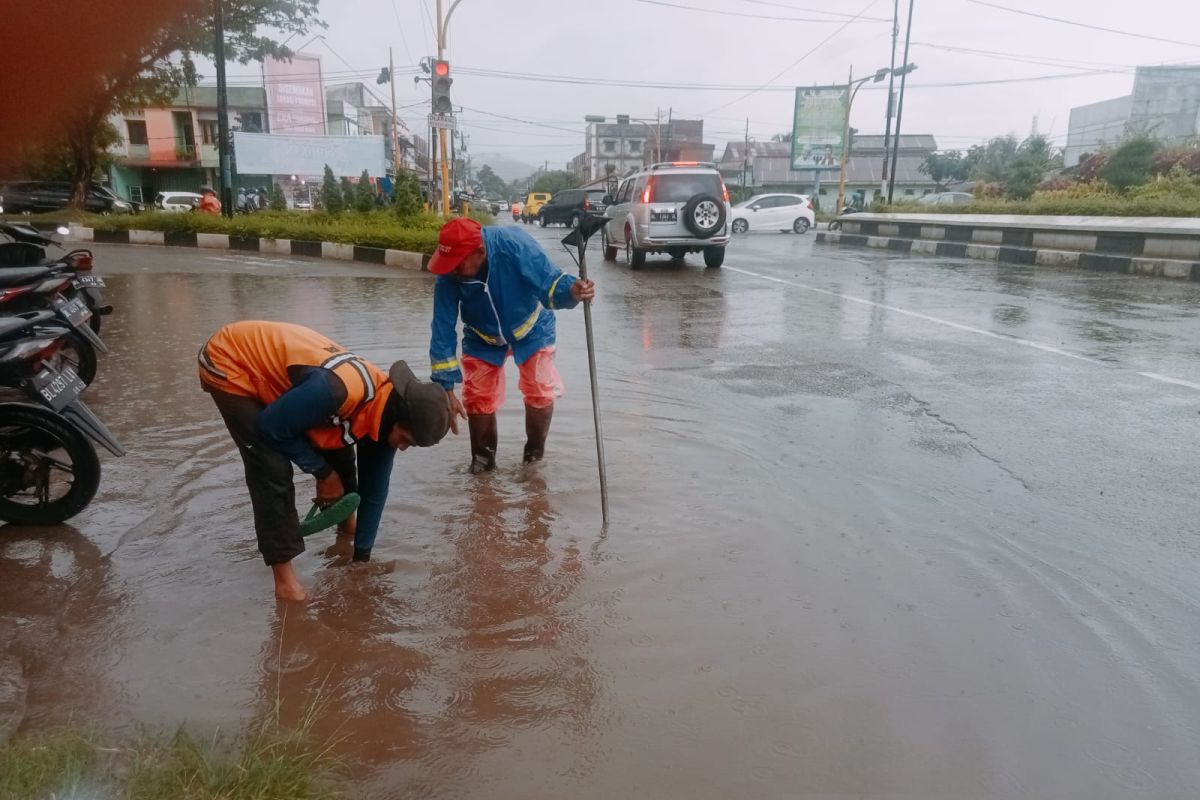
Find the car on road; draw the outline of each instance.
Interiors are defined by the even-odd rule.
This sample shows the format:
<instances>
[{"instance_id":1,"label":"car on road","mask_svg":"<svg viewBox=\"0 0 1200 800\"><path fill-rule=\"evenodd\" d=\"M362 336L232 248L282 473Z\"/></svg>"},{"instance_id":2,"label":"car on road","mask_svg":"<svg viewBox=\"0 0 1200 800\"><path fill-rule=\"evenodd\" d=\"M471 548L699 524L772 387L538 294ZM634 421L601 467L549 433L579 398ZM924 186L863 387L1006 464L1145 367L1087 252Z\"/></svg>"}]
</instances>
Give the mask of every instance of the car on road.
<instances>
[{"instance_id":1,"label":"car on road","mask_svg":"<svg viewBox=\"0 0 1200 800\"><path fill-rule=\"evenodd\" d=\"M751 230L791 232L804 235L815 223L815 211L809 196L797 194L775 193L757 195L733 206L730 216L732 233L742 234Z\"/></svg>"},{"instance_id":2,"label":"car on road","mask_svg":"<svg viewBox=\"0 0 1200 800\"><path fill-rule=\"evenodd\" d=\"M9 213L39 213L69 208L73 186L67 182L17 181L0 185L0 194L4 199L3 205ZM89 187L85 206L87 211L100 214L131 214L138 210L134 204L117 196L106 187L93 183Z\"/></svg>"},{"instance_id":3,"label":"car on road","mask_svg":"<svg viewBox=\"0 0 1200 800\"><path fill-rule=\"evenodd\" d=\"M543 205L551 200L552 196L550 193L534 192L530 192L527 196L524 202L521 218L524 223L529 224L537 221L538 213Z\"/></svg>"},{"instance_id":4,"label":"car on road","mask_svg":"<svg viewBox=\"0 0 1200 800\"><path fill-rule=\"evenodd\" d=\"M550 224L562 224L573 228L577 226L585 214L590 212L602 213L608 204L603 203L606 192L602 189L570 189L555 194L549 202L542 206L538 214L538 223L544 227Z\"/></svg>"},{"instance_id":5,"label":"car on road","mask_svg":"<svg viewBox=\"0 0 1200 800\"><path fill-rule=\"evenodd\" d=\"M927 194L918 199L918 203L922 205L966 205L976 200L972 194L963 192L941 192L935 193Z\"/></svg>"},{"instance_id":6,"label":"car on road","mask_svg":"<svg viewBox=\"0 0 1200 800\"><path fill-rule=\"evenodd\" d=\"M198 193L188 192L171 192L159 192L155 197L154 205L157 210L168 212L189 212L198 207L202 196Z\"/></svg>"},{"instance_id":7,"label":"car on road","mask_svg":"<svg viewBox=\"0 0 1200 800\"><path fill-rule=\"evenodd\" d=\"M647 253L668 253L674 258L683 258L687 253L703 252L706 266L716 268L722 265L730 236L728 191L715 164L702 162L665 162L653 164L626 178L619 185L616 196L607 198L609 221L602 230L603 249L606 260L615 260L618 250L624 248L628 264L635 269L644 266Z\"/></svg>"}]
</instances>

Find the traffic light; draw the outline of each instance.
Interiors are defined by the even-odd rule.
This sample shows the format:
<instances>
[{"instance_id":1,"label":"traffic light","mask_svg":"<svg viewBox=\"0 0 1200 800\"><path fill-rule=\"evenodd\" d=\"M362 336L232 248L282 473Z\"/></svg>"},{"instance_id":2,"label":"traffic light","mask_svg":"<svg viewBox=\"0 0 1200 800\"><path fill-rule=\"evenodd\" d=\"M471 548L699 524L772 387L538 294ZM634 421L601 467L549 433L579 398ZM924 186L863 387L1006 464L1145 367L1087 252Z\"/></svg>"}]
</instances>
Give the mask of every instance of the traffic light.
<instances>
[{"instance_id":1,"label":"traffic light","mask_svg":"<svg viewBox=\"0 0 1200 800\"><path fill-rule=\"evenodd\" d=\"M454 112L449 93L453 80L450 76L449 62L444 60L436 60L434 64L431 82L432 86L432 112L437 115L450 115Z\"/></svg>"}]
</instances>

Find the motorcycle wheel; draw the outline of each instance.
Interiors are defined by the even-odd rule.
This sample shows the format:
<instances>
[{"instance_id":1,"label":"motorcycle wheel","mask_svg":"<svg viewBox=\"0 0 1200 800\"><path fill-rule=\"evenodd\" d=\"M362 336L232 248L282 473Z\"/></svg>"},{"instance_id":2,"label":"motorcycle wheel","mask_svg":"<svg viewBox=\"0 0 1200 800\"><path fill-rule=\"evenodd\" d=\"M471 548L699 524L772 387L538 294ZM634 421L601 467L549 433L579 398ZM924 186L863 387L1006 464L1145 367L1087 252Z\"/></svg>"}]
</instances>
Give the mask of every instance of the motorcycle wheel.
<instances>
[{"instance_id":1,"label":"motorcycle wheel","mask_svg":"<svg viewBox=\"0 0 1200 800\"><path fill-rule=\"evenodd\" d=\"M85 385L90 386L95 379L97 373L98 359L96 351L92 344L79 333L73 331L68 334L62 347L49 363L60 371L65 366L71 366L75 372Z\"/></svg>"},{"instance_id":2,"label":"motorcycle wheel","mask_svg":"<svg viewBox=\"0 0 1200 800\"><path fill-rule=\"evenodd\" d=\"M100 481L100 464L94 446L81 432L60 416L47 409L19 404L3 406L3 420L0 424L0 521L21 524L44 525L57 524L74 516L87 507L95 495Z\"/></svg>"}]
</instances>

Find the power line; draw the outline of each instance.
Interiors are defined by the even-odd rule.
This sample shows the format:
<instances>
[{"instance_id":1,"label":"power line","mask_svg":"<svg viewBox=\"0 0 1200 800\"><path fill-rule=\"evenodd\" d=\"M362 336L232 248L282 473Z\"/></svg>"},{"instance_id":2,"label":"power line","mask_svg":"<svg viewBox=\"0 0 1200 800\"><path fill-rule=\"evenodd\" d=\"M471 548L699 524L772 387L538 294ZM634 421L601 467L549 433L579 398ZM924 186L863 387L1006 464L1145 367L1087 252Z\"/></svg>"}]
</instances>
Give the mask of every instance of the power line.
<instances>
[{"instance_id":1,"label":"power line","mask_svg":"<svg viewBox=\"0 0 1200 800\"><path fill-rule=\"evenodd\" d=\"M832 24L839 20L825 19L790 17L772 15L752 14L741 12L703 8L673 3L662 0L635 0L635 2L652 5L678 9L692 12L741 18L763 19L767 20L827 24ZM875 22L889 21L881 18L852 17L850 21Z\"/></svg>"},{"instance_id":2,"label":"power line","mask_svg":"<svg viewBox=\"0 0 1200 800\"><path fill-rule=\"evenodd\" d=\"M465 110L491 117L508 120L533 126L562 131L578 135L582 135L583 131L538 122L486 111L469 107L464 106L460 107Z\"/></svg>"},{"instance_id":3,"label":"power line","mask_svg":"<svg viewBox=\"0 0 1200 800\"><path fill-rule=\"evenodd\" d=\"M848 20L816 45L797 59L763 83L760 87L728 102L714 108L709 111L716 111L734 104L760 91L801 63L832 39L838 35L874 6L879 0L872 0L855 16Z\"/></svg>"},{"instance_id":4,"label":"power line","mask_svg":"<svg viewBox=\"0 0 1200 800\"><path fill-rule=\"evenodd\" d=\"M797 6L765 0L741 0L744 2L758 5L782 8L809 13L814 13L845 18L855 16L851 14ZM874 21L890 22L890 18L878 17L861 17L858 19Z\"/></svg>"},{"instance_id":5,"label":"power line","mask_svg":"<svg viewBox=\"0 0 1200 800\"><path fill-rule=\"evenodd\" d=\"M1117 29L1113 29L1072 20L1045 15L1001 5L983 0L967 0L967 2L1011 13L1060 23L1093 30L1147 40L1173 44L1196 48L1200 48L1200 44L1135 33Z\"/></svg>"},{"instance_id":6,"label":"power line","mask_svg":"<svg viewBox=\"0 0 1200 800\"><path fill-rule=\"evenodd\" d=\"M1082 61L1071 59L1049 59L1037 56L954 46L914 41L912 45L955 53L1008 60L1020 63L1028 63L1045 66L1050 66L1076 68L1083 66L1131 69L1137 65Z\"/></svg>"},{"instance_id":7,"label":"power line","mask_svg":"<svg viewBox=\"0 0 1200 800\"><path fill-rule=\"evenodd\" d=\"M405 26L400 15L396 4L396 0L391 0L391 6L397 22L398 28L408 59L412 61L413 57L405 36L404 31Z\"/></svg>"}]
</instances>

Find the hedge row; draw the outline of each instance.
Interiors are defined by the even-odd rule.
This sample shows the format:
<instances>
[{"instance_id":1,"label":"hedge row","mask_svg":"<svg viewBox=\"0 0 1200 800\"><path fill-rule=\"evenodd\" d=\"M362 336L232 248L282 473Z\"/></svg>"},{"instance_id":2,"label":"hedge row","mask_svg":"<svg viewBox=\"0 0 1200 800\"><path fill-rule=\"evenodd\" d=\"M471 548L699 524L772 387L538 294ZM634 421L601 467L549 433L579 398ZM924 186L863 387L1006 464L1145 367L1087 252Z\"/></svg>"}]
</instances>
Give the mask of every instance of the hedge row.
<instances>
[{"instance_id":1,"label":"hedge row","mask_svg":"<svg viewBox=\"0 0 1200 800\"><path fill-rule=\"evenodd\" d=\"M1183 197L1138 197L1116 196L1074 197L1035 197L1024 201L986 199L959 206L927 205L908 203L872 207L872 212L889 213L1044 215L1057 216L1179 217L1200 217L1200 200Z\"/></svg>"},{"instance_id":2,"label":"hedge row","mask_svg":"<svg viewBox=\"0 0 1200 800\"><path fill-rule=\"evenodd\" d=\"M136 215L89 217L82 223L100 231L143 230L186 233L222 233L234 236L332 242L431 254L436 249L439 230L444 221L439 215L426 214L401 219L386 210L364 214L354 213L337 215L299 212L263 212L230 218L198 213L145 213ZM482 222L490 222L490 217L478 215Z\"/></svg>"}]
</instances>

